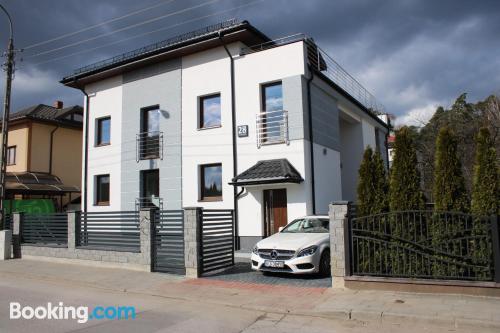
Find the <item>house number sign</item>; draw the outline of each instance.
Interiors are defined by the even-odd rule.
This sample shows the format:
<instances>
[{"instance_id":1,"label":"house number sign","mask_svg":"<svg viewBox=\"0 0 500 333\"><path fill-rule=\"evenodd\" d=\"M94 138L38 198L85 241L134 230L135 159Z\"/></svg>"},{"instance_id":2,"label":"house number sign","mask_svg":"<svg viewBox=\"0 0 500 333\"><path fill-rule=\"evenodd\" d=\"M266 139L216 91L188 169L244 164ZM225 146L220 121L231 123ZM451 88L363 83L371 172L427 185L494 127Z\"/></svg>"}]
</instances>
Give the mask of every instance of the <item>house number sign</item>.
<instances>
[{"instance_id":1,"label":"house number sign","mask_svg":"<svg viewBox=\"0 0 500 333\"><path fill-rule=\"evenodd\" d=\"M248 125L241 125L237 127L238 133L238 137L248 137Z\"/></svg>"}]
</instances>

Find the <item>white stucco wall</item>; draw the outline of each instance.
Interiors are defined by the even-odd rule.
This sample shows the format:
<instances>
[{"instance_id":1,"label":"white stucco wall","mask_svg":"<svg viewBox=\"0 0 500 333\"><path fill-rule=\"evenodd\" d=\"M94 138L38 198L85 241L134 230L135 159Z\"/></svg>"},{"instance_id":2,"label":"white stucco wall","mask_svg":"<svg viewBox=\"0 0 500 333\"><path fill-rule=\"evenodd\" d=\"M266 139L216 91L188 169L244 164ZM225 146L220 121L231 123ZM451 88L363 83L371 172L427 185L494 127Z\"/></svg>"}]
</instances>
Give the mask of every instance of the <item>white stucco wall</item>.
<instances>
[{"instance_id":1,"label":"white stucco wall","mask_svg":"<svg viewBox=\"0 0 500 333\"><path fill-rule=\"evenodd\" d=\"M91 96L90 100L88 148L88 194L87 199L88 211L113 211L120 210L121 175L120 171L121 159L121 126L122 120L121 116L122 96L122 76L118 76L91 84L85 87L87 93ZM110 174L110 206L95 206L95 175ZM111 141L111 145L95 147L96 119L102 117L111 116L111 127L110 131Z\"/></svg>"},{"instance_id":2,"label":"white stucco wall","mask_svg":"<svg viewBox=\"0 0 500 333\"><path fill-rule=\"evenodd\" d=\"M313 148L314 152L315 186L316 214L328 214L328 207L329 203L342 199L342 184L340 164L340 152L317 144L314 144Z\"/></svg>"}]
</instances>

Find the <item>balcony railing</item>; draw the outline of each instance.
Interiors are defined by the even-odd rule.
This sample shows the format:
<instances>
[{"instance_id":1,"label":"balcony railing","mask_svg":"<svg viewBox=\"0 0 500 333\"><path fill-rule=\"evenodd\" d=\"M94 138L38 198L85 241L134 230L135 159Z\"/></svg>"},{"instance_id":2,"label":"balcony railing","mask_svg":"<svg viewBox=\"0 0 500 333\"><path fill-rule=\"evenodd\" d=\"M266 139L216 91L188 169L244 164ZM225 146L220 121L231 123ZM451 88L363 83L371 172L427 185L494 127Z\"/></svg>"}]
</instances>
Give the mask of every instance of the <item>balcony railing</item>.
<instances>
[{"instance_id":1,"label":"balcony railing","mask_svg":"<svg viewBox=\"0 0 500 333\"><path fill-rule=\"evenodd\" d=\"M146 132L140 133L136 135L136 159L138 163L140 160L155 159L163 159L163 132L156 131L152 132Z\"/></svg>"},{"instance_id":2,"label":"balcony railing","mask_svg":"<svg viewBox=\"0 0 500 333\"><path fill-rule=\"evenodd\" d=\"M257 147L259 148L264 145L279 144L285 143L289 145L288 120L288 112L284 110L279 110L277 111L262 112L256 115L257 143Z\"/></svg>"},{"instance_id":3,"label":"balcony railing","mask_svg":"<svg viewBox=\"0 0 500 333\"><path fill-rule=\"evenodd\" d=\"M163 198L159 197L152 196L150 197L142 197L136 198L135 202L136 210L146 209L149 208L153 208L162 210L163 208Z\"/></svg>"}]
</instances>

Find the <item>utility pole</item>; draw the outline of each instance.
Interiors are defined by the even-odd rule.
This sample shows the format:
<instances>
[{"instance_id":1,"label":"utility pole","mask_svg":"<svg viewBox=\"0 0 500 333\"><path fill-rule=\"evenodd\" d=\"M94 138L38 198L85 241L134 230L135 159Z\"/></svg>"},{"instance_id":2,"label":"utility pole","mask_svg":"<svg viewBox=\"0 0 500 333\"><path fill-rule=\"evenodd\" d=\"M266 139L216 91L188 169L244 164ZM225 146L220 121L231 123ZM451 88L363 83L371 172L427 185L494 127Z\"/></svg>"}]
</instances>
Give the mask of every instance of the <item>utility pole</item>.
<instances>
[{"instance_id":1,"label":"utility pole","mask_svg":"<svg viewBox=\"0 0 500 333\"><path fill-rule=\"evenodd\" d=\"M13 29L12 21L10 16L6 9L0 4L0 9L5 13L8 18L10 30L10 34L7 52L6 53L6 62L4 66L6 73L6 79L4 103L2 126L2 140L1 155L0 178L0 228L2 231L5 227L5 211L4 203L6 191L5 187L6 183L6 167L7 161L8 139L8 125L10 113L11 90L14 68L14 54Z\"/></svg>"}]
</instances>

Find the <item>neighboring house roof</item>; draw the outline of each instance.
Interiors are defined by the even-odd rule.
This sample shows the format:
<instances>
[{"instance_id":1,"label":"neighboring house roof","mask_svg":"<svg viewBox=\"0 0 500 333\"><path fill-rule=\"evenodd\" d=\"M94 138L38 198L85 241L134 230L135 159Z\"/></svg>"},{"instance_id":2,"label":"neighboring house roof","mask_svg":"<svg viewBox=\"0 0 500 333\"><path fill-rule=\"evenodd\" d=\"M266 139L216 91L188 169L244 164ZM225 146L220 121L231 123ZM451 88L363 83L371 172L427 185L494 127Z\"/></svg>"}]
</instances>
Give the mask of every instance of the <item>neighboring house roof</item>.
<instances>
[{"instance_id":1,"label":"neighboring house roof","mask_svg":"<svg viewBox=\"0 0 500 333\"><path fill-rule=\"evenodd\" d=\"M73 106L61 109L58 109L54 107L42 104L38 104L21 110L14 113L10 114L9 121L10 122L26 119L37 121L53 123L64 126L83 128L83 118L79 120L77 119L71 118L71 116L76 114L83 115L83 108L80 106Z\"/></svg>"},{"instance_id":2,"label":"neighboring house roof","mask_svg":"<svg viewBox=\"0 0 500 333\"><path fill-rule=\"evenodd\" d=\"M243 186L248 185L273 184L274 183L299 183L303 181L303 179L300 174L287 159L274 159L272 160L264 160L258 162L253 166L232 179L231 185Z\"/></svg>"},{"instance_id":3,"label":"neighboring house roof","mask_svg":"<svg viewBox=\"0 0 500 333\"><path fill-rule=\"evenodd\" d=\"M232 19L200 29L186 33L104 60L75 70L73 74L63 78L60 82L70 87L79 88L88 83L92 82L143 66L145 64L154 63L193 53L198 52L218 46L222 44L222 38L224 43L231 43L237 41L242 41L248 45L252 45L264 42L270 41L270 38L251 25L248 21L239 21Z\"/></svg>"},{"instance_id":4,"label":"neighboring house roof","mask_svg":"<svg viewBox=\"0 0 500 333\"><path fill-rule=\"evenodd\" d=\"M56 176L48 173L30 172L6 172L6 191L11 193L26 194L61 194L75 192L80 192L80 187L63 184L61 180Z\"/></svg>"}]
</instances>

